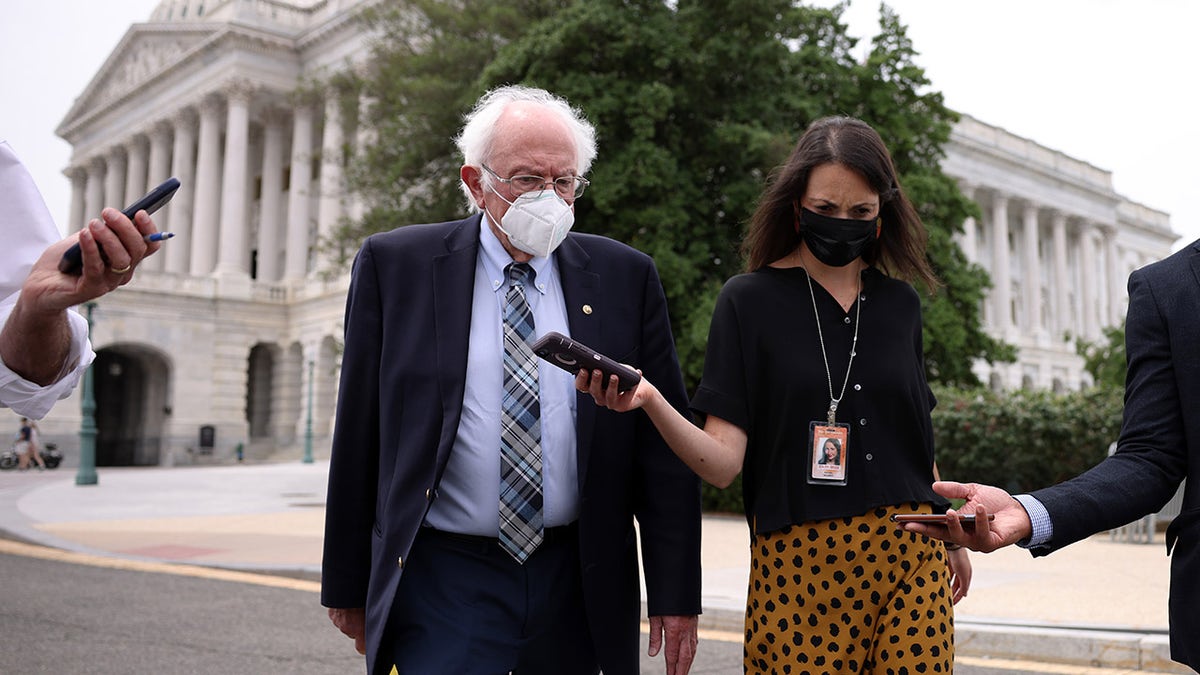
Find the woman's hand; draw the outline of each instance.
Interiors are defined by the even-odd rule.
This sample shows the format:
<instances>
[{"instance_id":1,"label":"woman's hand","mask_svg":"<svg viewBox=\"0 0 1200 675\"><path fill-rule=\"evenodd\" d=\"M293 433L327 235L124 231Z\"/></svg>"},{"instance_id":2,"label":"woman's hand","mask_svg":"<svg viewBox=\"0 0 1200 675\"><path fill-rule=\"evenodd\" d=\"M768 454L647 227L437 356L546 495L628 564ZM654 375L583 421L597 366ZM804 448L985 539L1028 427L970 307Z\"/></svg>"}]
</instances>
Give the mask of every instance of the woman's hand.
<instances>
[{"instance_id":1,"label":"woman's hand","mask_svg":"<svg viewBox=\"0 0 1200 675\"><path fill-rule=\"evenodd\" d=\"M972 570L967 548L963 547L955 550L947 550L947 559L950 578L953 604L957 604L960 600L966 597L971 582Z\"/></svg>"},{"instance_id":2,"label":"woman's hand","mask_svg":"<svg viewBox=\"0 0 1200 675\"><path fill-rule=\"evenodd\" d=\"M606 383L600 370L580 370L577 375L575 385L578 391L591 394L596 405L608 408L618 412L625 412L641 407L657 396L659 392L644 376L635 387L624 392L618 392L618 378L613 374ZM643 374L638 370L638 375Z\"/></svg>"}]
</instances>

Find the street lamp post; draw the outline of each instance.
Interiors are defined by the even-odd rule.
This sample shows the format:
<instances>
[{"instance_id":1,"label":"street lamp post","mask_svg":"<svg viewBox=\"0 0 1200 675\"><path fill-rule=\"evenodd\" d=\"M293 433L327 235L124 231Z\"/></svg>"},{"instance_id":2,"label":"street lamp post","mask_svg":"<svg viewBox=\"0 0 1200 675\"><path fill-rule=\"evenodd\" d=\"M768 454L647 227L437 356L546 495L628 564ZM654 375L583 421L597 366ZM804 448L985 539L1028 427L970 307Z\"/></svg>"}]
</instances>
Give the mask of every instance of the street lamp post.
<instances>
[{"instance_id":1,"label":"street lamp post","mask_svg":"<svg viewBox=\"0 0 1200 675\"><path fill-rule=\"evenodd\" d=\"M308 364L308 383L306 424L303 463L309 464L313 463L313 442L312 419L313 393L313 385L314 361L309 359Z\"/></svg>"},{"instance_id":2,"label":"street lamp post","mask_svg":"<svg viewBox=\"0 0 1200 675\"><path fill-rule=\"evenodd\" d=\"M82 416L80 432L80 461L75 480L76 485L94 485L98 483L98 478L95 468L95 459L97 428L95 421L95 411L96 407L93 388L93 374L94 368L90 367L84 370L81 397L81 408ZM93 311L96 306L96 302L88 302L85 306L89 337L91 336L93 319Z\"/></svg>"}]
</instances>

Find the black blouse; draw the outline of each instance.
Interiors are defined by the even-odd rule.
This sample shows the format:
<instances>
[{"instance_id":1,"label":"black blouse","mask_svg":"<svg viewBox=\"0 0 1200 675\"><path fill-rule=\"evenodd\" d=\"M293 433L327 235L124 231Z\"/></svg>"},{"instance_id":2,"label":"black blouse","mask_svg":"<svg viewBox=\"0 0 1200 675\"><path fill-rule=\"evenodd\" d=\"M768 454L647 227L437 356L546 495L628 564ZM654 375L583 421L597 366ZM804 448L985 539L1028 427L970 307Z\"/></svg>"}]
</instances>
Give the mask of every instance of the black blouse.
<instances>
[{"instance_id":1,"label":"black blouse","mask_svg":"<svg viewBox=\"0 0 1200 675\"><path fill-rule=\"evenodd\" d=\"M826 420L830 401L829 387L810 293L803 268L765 268L729 279L718 298L710 328L703 379L690 405L698 413L719 417L746 430L748 441L742 472L745 512L753 532L764 533L807 521L859 515L877 506L915 502L934 503L936 511L944 511L949 503L932 491L934 451L930 412L936 402L924 376L921 310L918 294L911 286L870 267L862 272L861 311L857 350L844 395L837 409L837 422L850 424L845 486L807 483L809 422ZM834 396L842 389L854 331L855 305L848 312L815 280L812 287L821 323Z\"/></svg>"}]
</instances>

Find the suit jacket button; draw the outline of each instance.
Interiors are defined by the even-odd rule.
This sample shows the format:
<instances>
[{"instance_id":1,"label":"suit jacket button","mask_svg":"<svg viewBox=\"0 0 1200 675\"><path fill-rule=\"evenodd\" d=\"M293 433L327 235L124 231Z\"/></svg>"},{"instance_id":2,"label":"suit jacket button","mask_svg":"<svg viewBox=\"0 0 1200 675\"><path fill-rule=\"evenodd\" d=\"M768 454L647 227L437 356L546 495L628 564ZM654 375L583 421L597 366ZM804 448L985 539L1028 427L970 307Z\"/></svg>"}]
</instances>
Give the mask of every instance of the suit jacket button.
<instances>
[{"instance_id":1,"label":"suit jacket button","mask_svg":"<svg viewBox=\"0 0 1200 675\"><path fill-rule=\"evenodd\" d=\"M403 557L399 557L398 560L398 568L403 569L404 565Z\"/></svg>"},{"instance_id":2,"label":"suit jacket button","mask_svg":"<svg viewBox=\"0 0 1200 675\"><path fill-rule=\"evenodd\" d=\"M432 489L427 489L425 495L427 501L431 500L433 493Z\"/></svg>"}]
</instances>

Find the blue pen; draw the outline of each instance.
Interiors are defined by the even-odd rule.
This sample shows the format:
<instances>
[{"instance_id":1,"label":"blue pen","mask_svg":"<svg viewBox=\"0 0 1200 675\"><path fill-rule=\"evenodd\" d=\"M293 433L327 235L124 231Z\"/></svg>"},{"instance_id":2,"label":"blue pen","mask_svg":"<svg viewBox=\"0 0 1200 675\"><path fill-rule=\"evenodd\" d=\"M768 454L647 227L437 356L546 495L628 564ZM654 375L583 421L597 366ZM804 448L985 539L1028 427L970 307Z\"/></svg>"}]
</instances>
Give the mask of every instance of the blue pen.
<instances>
[{"instance_id":1,"label":"blue pen","mask_svg":"<svg viewBox=\"0 0 1200 675\"><path fill-rule=\"evenodd\" d=\"M170 232L157 232L144 236L145 242L154 242L163 241L174 237L174 234Z\"/></svg>"}]
</instances>

